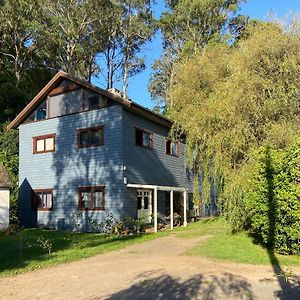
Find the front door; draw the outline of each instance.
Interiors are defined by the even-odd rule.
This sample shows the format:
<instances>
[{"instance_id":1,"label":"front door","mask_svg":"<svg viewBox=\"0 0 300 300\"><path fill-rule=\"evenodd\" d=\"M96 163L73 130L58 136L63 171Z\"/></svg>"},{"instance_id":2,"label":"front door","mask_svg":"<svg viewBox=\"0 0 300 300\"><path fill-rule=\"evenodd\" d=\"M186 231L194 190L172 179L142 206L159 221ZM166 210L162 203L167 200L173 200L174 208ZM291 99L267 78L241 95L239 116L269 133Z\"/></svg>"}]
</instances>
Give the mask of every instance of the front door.
<instances>
[{"instance_id":1,"label":"front door","mask_svg":"<svg viewBox=\"0 0 300 300\"><path fill-rule=\"evenodd\" d=\"M152 191L150 190L138 190L137 193L138 211L137 209L138 214L137 214L139 219L143 219L146 223L151 223L152 205Z\"/></svg>"}]
</instances>

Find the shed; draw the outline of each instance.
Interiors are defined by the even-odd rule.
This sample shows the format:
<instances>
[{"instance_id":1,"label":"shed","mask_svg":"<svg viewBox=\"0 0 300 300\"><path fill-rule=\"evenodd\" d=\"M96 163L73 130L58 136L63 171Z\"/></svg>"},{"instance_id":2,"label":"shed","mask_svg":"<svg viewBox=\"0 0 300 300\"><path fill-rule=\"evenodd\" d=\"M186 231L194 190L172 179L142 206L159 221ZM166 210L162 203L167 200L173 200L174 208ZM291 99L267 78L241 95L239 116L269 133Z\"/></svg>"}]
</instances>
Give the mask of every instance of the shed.
<instances>
[{"instance_id":1,"label":"shed","mask_svg":"<svg viewBox=\"0 0 300 300\"><path fill-rule=\"evenodd\" d=\"M10 190L12 187L12 183L10 178L3 165L1 163L0 166L0 229L6 228L9 224L9 208Z\"/></svg>"}]
</instances>

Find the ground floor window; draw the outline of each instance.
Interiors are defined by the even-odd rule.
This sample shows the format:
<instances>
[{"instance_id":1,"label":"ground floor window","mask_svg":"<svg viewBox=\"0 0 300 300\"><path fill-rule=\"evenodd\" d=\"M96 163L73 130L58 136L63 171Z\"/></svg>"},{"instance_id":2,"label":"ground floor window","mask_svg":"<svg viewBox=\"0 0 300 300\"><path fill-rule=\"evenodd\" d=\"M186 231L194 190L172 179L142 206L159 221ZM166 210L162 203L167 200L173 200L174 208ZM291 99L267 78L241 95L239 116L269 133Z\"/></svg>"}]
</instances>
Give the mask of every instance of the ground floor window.
<instances>
[{"instance_id":1,"label":"ground floor window","mask_svg":"<svg viewBox=\"0 0 300 300\"><path fill-rule=\"evenodd\" d=\"M32 205L33 210L52 210L53 206L53 189L40 189L38 190L33 190Z\"/></svg>"},{"instance_id":2,"label":"ground floor window","mask_svg":"<svg viewBox=\"0 0 300 300\"><path fill-rule=\"evenodd\" d=\"M78 195L79 199L79 209L86 210L104 210L105 208L105 187L103 186L93 186L89 187L79 187Z\"/></svg>"}]
</instances>

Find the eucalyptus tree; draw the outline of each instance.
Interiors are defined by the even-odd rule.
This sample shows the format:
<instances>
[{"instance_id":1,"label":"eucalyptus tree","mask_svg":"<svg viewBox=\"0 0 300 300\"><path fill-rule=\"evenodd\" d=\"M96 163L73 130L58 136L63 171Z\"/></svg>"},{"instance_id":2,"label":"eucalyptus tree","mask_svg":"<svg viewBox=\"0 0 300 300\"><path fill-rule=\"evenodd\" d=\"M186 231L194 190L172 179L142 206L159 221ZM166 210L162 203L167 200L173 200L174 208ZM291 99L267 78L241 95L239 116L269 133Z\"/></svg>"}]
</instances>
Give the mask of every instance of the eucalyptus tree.
<instances>
[{"instance_id":1,"label":"eucalyptus tree","mask_svg":"<svg viewBox=\"0 0 300 300\"><path fill-rule=\"evenodd\" d=\"M228 31L231 24L237 27L237 21L242 19L236 15L240 4L245 0L166 0L166 5L167 9L162 15L159 21L159 27L162 33L164 50L161 59L155 62L153 66L154 71L150 80L149 89L153 99L157 101L160 105L165 106L168 98L168 91L170 83L172 79L173 69L174 63L181 59L186 59L200 52L207 43L214 39L219 40L220 36L224 34Z\"/></svg>"},{"instance_id":2,"label":"eucalyptus tree","mask_svg":"<svg viewBox=\"0 0 300 300\"><path fill-rule=\"evenodd\" d=\"M110 88L117 82L121 82L123 94L126 96L129 78L144 70L145 66L145 59L139 55L142 51L145 44L150 41L156 29L151 0L119 0L113 2L113 10L114 14L110 16L110 20L111 26L107 27L108 33L108 39L105 49L103 53L105 64L104 76L107 82L107 87Z\"/></svg>"},{"instance_id":3,"label":"eucalyptus tree","mask_svg":"<svg viewBox=\"0 0 300 300\"><path fill-rule=\"evenodd\" d=\"M40 4L39 0L4 0L0 10L0 62L2 70L11 75L16 79L16 84L19 84L25 71L33 65L33 56L39 47L38 38L38 34L41 29L37 20L39 16Z\"/></svg>"},{"instance_id":4,"label":"eucalyptus tree","mask_svg":"<svg viewBox=\"0 0 300 300\"><path fill-rule=\"evenodd\" d=\"M99 34L99 30L108 26L106 22L106 16L110 9L111 5L109 0L56 0L58 1L47 0L43 8L43 14L42 23L44 28L40 36L45 49L44 54L48 65L55 70L62 69L71 74L90 80L92 75L96 73L98 69L96 59L97 53L103 50L102 46L105 42L106 36Z\"/></svg>"}]
</instances>

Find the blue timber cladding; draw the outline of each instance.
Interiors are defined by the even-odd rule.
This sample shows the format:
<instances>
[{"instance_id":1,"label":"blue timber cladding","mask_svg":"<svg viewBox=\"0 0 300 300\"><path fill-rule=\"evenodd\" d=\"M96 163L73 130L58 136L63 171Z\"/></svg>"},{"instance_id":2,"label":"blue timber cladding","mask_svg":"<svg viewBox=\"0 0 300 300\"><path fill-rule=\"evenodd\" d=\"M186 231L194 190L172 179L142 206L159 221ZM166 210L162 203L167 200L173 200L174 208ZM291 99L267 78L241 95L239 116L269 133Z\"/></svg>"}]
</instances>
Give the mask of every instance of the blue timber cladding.
<instances>
[{"instance_id":1,"label":"blue timber cladding","mask_svg":"<svg viewBox=\"0 0 300 300\"><path fill-rule=\"evenodd\" d=\"M192 192L192 180L189 180L186 170L185 153L185 144L179 144L179 157L175 157L165 154L165 141L169 134L170 129L133 113L123 107L123 139L124 165L126 169L124 173L128 183L141 184L149 184L165 186L187 187ZM133 217L137 217L137 198L136 189L124 187L124 214ZM135 128L145 129L153 133L153 149L148 149L135 145ZM165 214L165 205L168 198L167 192L158 192L158 210L159 214Z\"/></svg>"},{"instance_id":2,"label":"blue timber cladding","mask_svg":"<svg viewBox=\"0 0 300 300\"><path fill-rule=\"evenodd\" d=\"M123 110L123 129L124 164L127 170L123 173L127 178L128 183L149 184L167 186L188 187L188 183L186 171L185 156L185 149L183 144L179 144L179 157L175 157L165 154L165 142L169 132L169 128L163 126L144 118L124 109ZM139 128L147 130L153 133L153 149L149 149L135 145L135 128Z\"/></svg>"},{"instance_id":3,"label":"blue timber cladding","mask_svg":"<svg viewBox=\"0 0 300 300\"><path fill-rule=\"evenodd\" d=\"M20 199L19 203L22 222L25 226L43 225L56 227L58 222L64 222L66 227L71 226L70 222L74 213L78 212L78 186L88 186L105 185L105 211L95 211L83 212L83 219L87 220L88 216L99 219L111 212L115 217L123 217L123 168L122 127L122 106L115 106L97 110L65 116L19 126L20 134L20 156L19 171ZM77 129L91 127L104 125L104 145L99 147L77 149ZM31 191L35 189L54 188L53 210L33 212L31 208ZM32 143L32 137L56 133L55 152L39 154L33 154Z\"/></svg>"}]
</instances>

